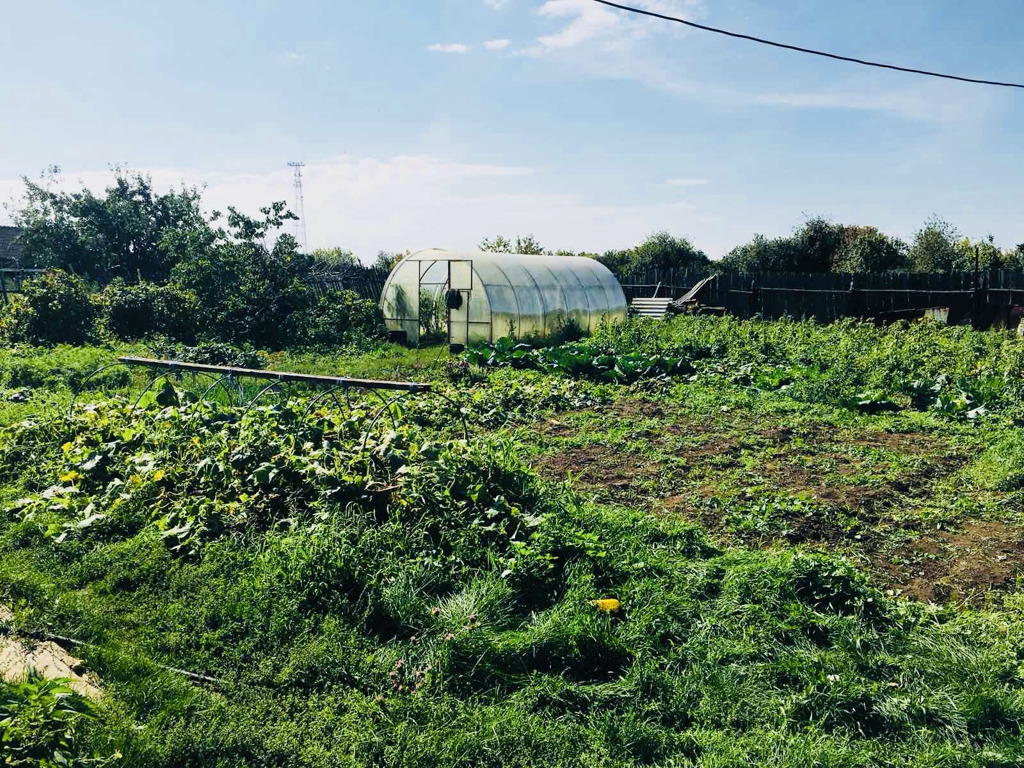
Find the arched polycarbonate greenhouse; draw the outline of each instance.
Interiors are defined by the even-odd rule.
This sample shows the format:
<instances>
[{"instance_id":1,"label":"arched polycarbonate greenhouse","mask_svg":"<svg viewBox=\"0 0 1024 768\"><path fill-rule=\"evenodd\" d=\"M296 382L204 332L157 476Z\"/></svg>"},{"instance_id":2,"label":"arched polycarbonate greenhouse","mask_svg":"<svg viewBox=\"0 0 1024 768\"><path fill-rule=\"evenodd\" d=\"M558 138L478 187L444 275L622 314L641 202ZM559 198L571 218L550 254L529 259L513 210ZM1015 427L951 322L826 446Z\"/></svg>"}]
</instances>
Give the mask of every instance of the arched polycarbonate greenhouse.
<instances>
[{"instance_id":1,"label":"arched polycarbonate greenhouse","mask_svg":"<svg viewBox=\"0 0 1024 768\"><path fill-rule=\"evenodd\" d=\"M585 257L463 252L429 249L404 257L390 273L382 294L381 307L388 330L417 344L422 330L444 333L452 345L466 345L479 341L494 341L503 337L545 336L574 323L585 332L594 332L602 322L619 322L626 318L626 298L614 274L597 261Z\"/></svg>"}]
</instances>

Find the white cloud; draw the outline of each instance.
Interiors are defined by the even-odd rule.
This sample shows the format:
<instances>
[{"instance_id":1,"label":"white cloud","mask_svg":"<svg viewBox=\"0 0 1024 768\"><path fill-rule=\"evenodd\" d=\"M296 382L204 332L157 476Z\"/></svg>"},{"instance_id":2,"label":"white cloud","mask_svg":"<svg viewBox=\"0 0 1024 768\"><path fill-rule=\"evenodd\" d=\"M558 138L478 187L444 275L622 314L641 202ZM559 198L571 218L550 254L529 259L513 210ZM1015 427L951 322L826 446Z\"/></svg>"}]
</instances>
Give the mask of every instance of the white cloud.
<instances>
[{"instance_id":1,"label":"white cloud","mask_svg":"<svg viewBox=\"0 0 1024 768\"><path fill-rule=\"evenodd\" d=\"M361 258L370 259L380 250L398 251L435 246L472 250L482 237L501 234L534 233L547 247L597 251L631 245L670 222L685 229L701 218L689 203L679 202L633 205L591 200L546 188L530 168L454 161L431 156L359 157L345 155L321 162L309 162L304 169L304 192L309 247L341 246L353 249ZM184 184L205 186L204 208L225 211L229 204L256 216L259 207L273 200L292 200L292 170L284 166L260 173L232 174L168 168L139 169L150 174L157 190ZM97 192L112 182L110 171L86 171L65 174L64 189L72 190L84 185ZM0 201L23 189L20 180L0 180Z\"/></svg>"},{"instance_id":2,"label":"white cloud","mask_svg":"<svg viewBox=\"0 0 1024 768\"><path fill-rule=\"evenodd\" d=\"M677 94L691 94L700 89L677 64L669 65L650 43L656 36L679 37L689 33L683 26L661 20L628 13L588 0L546 0L536 11L543 23L554 30L537 38L536 43L518 51L519 55L550 59L584 71L598 77L637 81L654 88ZM644 9L690 19L703 15L705 0L634 0L633 4Z\"/></svg>"},{"instance_id":3,"label":"white cloud","mask_svg":"<svg viewBox=\"0 0 1024 768\"><path fill-rule=\"evenodd\" d=\"M483 0L484 4L487 5L496 10L501 10L508 2L508 0Z\"/></svg>"},{"instance_id":4,"label":"white cloud","mask_svg":"<svg viewBox=\"0 0 1024 768\"><path fill-rule=\"evenodd\" d=\"M636 81L646 86L677 95L687 96L732 107L769 106L807 110L841 110L884 113L911 120L951 124L988 111L991 97L978 90L969 93L950 84L913 81L904 83L853 75L830 87L784 91L765 91L712 84L688 79L686 67L661 55L647 43L657 35L685 35L688 31L680 25L627 13L589 0L545 0L536 13L548 23L557 23L557 30L537 38L537 44L520 51L524 55L547 58L581 70L597 77ZM705 15L705 0L633 0L631 4L657 13L691 19Z\"/></svg>"},{"instance_id":5,"label":"white cloud","mask_svg":"<svg viewBox=\"0 0 1024 768\"><path fill-rule=\"evenodd\" d=\"M511 41L507 39L497 39L484 42L484 48L488 50L504 50L509 46Z\"/></svg>"},{"instance_id":6,"label":"white cloud","mask_svg":"<svg viewBox=\"0 0 1024 768\"><path fill-rule=\"evenodd\" d=\"M429 51L443 53L464 54L469 51L469 46L462 43L454 43L446 44L436 43L428 46Z\"/></svg>"},{"instance_id":7,"label":"white cloud","mask_svg":"<svg viewBox=\"0 0 1024 768\"><path fill-rule=\"evenodd\" d=\"M763 92L748 94L750 102L804 110L843 110L886 113L906 119L949 124L965 124L976 120L989 113L995 100L993 92L980 89L966 89L956 84L935 80L895 79L887 74L854 74L830 86L799 90Z\"/></svg>"},{"instance_id":8,"label":"white cloud","mask_svg":"<svg viewBox=\"0 0 1024 768\"><path fill-rule=\"evenodd\" d=\"M741 88L691 79L684 64L660 54L650 39L658 35L684 35L688 32L680 25L619 11L589 0L546 0L536 12L545 20L560 22L557 32L537 38L537 44L518 52L522 55L541 57L579 69L596 77L635 81L648 87L729 107L776 107L809 110L840 110L883 113L910 120L951 124L987 113L991 107L991 95L976 89L970 92L947 83L915 81L895 82L882 76L847 76L832 86L788 91L764 91L755 87ZM635 6L668 15L692 18L705 14L704 0L632 0Z\"/></svg>"},{"instance_id":9,"label":"white cloud","mask_svg":"<svg viewBox=\"0 0 1024 768\"><path fill-rule=\"evenodd\" d=\"M544 49L562 49L571 48L619 27L623 20L618 13L607 7L588 0L547 0L538 11L541 16L552 19L571 18L568 24L558 33L537 38Z\"/></svg>"},{"instance_id":10,"label":"white cloud","mask_svg":"<svg viewBox=\"0 0 1024 768\"><path fill-rule=\"evenodd\" d=\"M612 49L627 47L634 41L662 32L667 33L680 32L678 27L666 21L624 12L589 0L546 0L537 12L542 17L553 20L564 19L570 20L558 32L538 38L539 46L530 52L538 55L548 51L572 49L589 42L599 42ZM704 0L633 0L633 6L646 10L691 19L702 12Z\"/></svg>"},{"instance_id":11,"label":"white cloud","mask_svg":"<svg viewBox=\"0 0 1024 768\"><path fill-rule=\"evenodd\" d=\"M670 178L665 183L670 186L683 187L688 187L705 185L709 183L709 180L696 178Z\"/></svg>"}]
</instances>

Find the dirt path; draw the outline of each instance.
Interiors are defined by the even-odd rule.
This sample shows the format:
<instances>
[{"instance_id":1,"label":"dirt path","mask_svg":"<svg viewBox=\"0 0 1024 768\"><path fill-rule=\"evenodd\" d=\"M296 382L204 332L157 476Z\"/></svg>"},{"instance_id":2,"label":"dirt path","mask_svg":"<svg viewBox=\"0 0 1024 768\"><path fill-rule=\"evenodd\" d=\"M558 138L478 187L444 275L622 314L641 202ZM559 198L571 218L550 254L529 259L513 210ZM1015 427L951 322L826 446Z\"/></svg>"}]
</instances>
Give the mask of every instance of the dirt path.
<instances>
[{"instance_id":1,"label":"dirt path","mask_svg":"<svg viewBox=\"0 0 1024 768\"><path fill-rule=\"evenodd\" d=\"M36 641L21 637L9 631L5 634L0 634L0 677L7 683L14 684L27 680L31 670L45 679L66 679L70 688L84 697L97 699L102 695L99 680L84 668L83 663L52 641ZM0 630L13 627L14 618L12 610L0 604Z\"/></svg>"}]
</instances>

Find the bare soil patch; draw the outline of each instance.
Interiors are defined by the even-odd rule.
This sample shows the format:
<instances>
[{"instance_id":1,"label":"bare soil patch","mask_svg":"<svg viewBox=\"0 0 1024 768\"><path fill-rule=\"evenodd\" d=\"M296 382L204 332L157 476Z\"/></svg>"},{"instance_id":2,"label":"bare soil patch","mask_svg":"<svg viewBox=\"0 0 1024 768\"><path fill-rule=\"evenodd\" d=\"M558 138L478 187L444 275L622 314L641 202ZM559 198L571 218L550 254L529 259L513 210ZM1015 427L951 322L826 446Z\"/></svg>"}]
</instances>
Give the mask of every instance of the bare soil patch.
<instances>
[{"instance_id":1,"label":"bare soil patch","mask_svg":"<svg viewBox=\"0 0 1024 768\"><path fill-rule=\"evenodd\" d=\"M562 479L571 473L584 490L600 493L615 501L647 506L654 513L682 516L700 524L722 539L766 546L781 541L833 548L841 547L862 552L883 584L912 599L931 602L964 601L980 604L990 592L1012 588L1024 569L1024 529L994 521L969 521L956 531L929 531L894 548L887 540L886 511L910 499L928 497L936 482L958 471L971 457L938 437L926 434L836 429L833 425L802 422L790 427L762 416L736 412L699 418L671 406L624 399L598 410L597 429L636 422L629 436L655 449L644 456L606 443L577 444L581 430L555 419L538 427L555 446L538 461L538 469L548 477ZM711 496L726 497L751 490L766 494L793 495L813 501L816 511L788 514L779 533L746 538L726 531L719 508L706 502Z\"/></svg>"},{"instance_id":2,"label":"bare soil patch","mask_svg":"<svg viewBox=\"0 0 1024 768\"><path fill-rule=\"evenodd\" d=\"M1019 575L1024 573L1024 529L996 521L971 521L955 531L936 531L925 534L918 540L901 545L894 552L874 555L871 562L887 576L892 588L902 594L921 601L943 603L948 601L983 602L987 593L1013 587Z\"/></svg>"},{"instance_id":3,"label":"bare soil patch","mask_svg":"<svg viewBox=\"0 0 1024 768\"><path fill-rule=\"evenodd\" d=\"M613 496L628 495L641 480L656 476L659 467L656 462L638 462L636 457L608 446L595 444L577 447L569 447L543 457L540 470L546 475L562 479L572 474L581 485L592 489L605 488Z\"/></svg>"},{"instance_id":4,"label":"bare soil patch","mask_svg":"<svg viewBox=\"0 0 1024 768\"><path fill-rule=\"evenodd\" d=\"M670 497L684 491L697 496L719 491L723 486L772 488L782 492L806 495L824 505L850 508L867 520L875 518L874 509L902 495L927 488L935 480L957 470L967 458L956 454L938 438L918 433L867 432L840 435L831 425L801 425L797 428L763 423L766 419L737 412L702 418L660 405L634 400L621 400L593 412L610 425L636 424L629 436L653 446L672 465L602 443L579 446L558 446L540 459L538 467L546 476L561 479L571 472L587 489L607 488L611 496L642 496L645 490L668 486ZM575 427L555 419L538 425L538 430L555 441L579 436ZM921 458L916 468L886 474L886 451L894 456ZM873 476L870 485L857 479L864 475Z\"/></svg>"}]
</instances>

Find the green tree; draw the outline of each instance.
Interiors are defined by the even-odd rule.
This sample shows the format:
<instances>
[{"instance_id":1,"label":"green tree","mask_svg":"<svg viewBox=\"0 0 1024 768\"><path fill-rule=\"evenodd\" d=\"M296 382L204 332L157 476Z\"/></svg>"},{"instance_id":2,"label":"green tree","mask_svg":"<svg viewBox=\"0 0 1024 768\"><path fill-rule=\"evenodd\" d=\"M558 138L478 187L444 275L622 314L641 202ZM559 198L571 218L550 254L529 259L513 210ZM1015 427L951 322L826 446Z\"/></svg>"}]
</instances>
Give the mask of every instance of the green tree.
<instances>
[{"instance_id":1,"label":"green tree","mask_svg":"<svg viewBox=\"0 0 1024 768\"><path fill-rule=\"evenodd\" d=\"M886 236L874 227L836 224L823 217L817 216L809 219L790 236L770 239L758 234L749 242L733 249L720 263L723 268L741 272L782 272L805 273L845 272L872 272L905 269L907 262L907 246L900 240Z\"/></svg>"},{"instance_id":2,"label":"green tree","mask_svg":"<svg viewBox=\"0 0 1024 768\"><path fill-rule=\"evenodd\" d=\"M559 249L554 252L554 255L566 257L581 257L595 259L599 259L601 254L584 251L577 252L565 249Z\"/></svg>"},{"instance_id":3,"label":"green tree","mask_svg":"<svg viewBox=\"0 0 1024 768\"><path fill-rule=\"evenodd\" d=\"M932 217L915 234L908 253L909 268L915 272L946 272L973 269L973 258L963 247L959 233L955 226L936 217Z\"/></svg>"},{"instance_id":4,"label":"green tree","mask_svg":"<svg viewBox=\"0 0 1024 768\"><path fill-rule=\"evenodd\" d=\"M711 263L707 255L685 238L673 236L668 231L660 231L651 235L638 245L627 250L610 250L595 258L621 279L648 269L671 270L691 270L708 268Z\"/></svg>"},{"instance_id":5,"label":"green tree","mask_svg":"<svg viewBox=\"0 0 1024 768\"><path fill-rule=\"evenodd\" d=\"M353 253L349 250L338 247L326 249L315 249L309 255L316 261L335 269L357 268L361 266L359 261Z\"/></svg>"},{"instance_id":6,"label":"green tree","mask_svg":"<svg viewBox=\"0 0 1024 768\"><path fill-rule=\"evenodd\" d=\"M21 205L13 216L15 224L22 229L20 239L26 262L31 266L61 268L102 284L118 276L130 282L140 279L161 282L168 278L175 262L167 240L186 236L203 238L208 235L209 226L200 209L200 190L186 187L161 194L155 193L150 177L115 168L113 183L99 196L86 189L70 193L54 189L59 169L54 168L49 183L39 183L24 179L26 187Z\"/></svg>"},{"instance_id":7,"label":"green tree","mask_svg":"<svg viewBox=\"0 0 1024 768\"><path fill-rule=\"evenodd\" d=\"M1024 244L1018 244L1015 248L1003 252L1003 260L1000 266L1004 269L1024 269Z\"/></svg>"},{"instance_id":8,"label":"green tree","mask_svg":"<svg viewBox=\"0 0 1024 768\"><path fill-rule=\"evenodd\" d=\"M964 262L970 264L964 269L974 269L976 254L978 267L983 269L990 268L994 269L1007 268L1012 268L1017 262L1014 251L1003 251L995 244L994 236L990 234L982 240L973 241L968 238L963 238L957 245Z\"/></svg>"},{"instance_id":9,"label":"green tree","mask_svg":"<svg viewBox=\"0 0 1024 768\"><path fill-rule=\"evenodd\" d=\"M907 268L907 245L897 238L891 238L871 226L846 226L845 231L845 242L833 266L833 272L879 272L903 270Z\"/></svg>"},{"instance_id":10,"label":"green tree","mask_svg":"<svg viewBox=\"0 0 1024 768\"><path fill-rule=\"evenodd\" d=\"M525 236L517 235L514 242L500 234L493 239L484 238L478 246L481 251L535 255L550 254L536 239L531 233Z\"/></svg>"},{"instance_id":11,"label":"green tree","mask_svg":"<svg viewBox=\"0 0 1024 768\"><path fill-rule=\"evenodd\" d=\"M174 283L196 296L206 316L207 325L216 336L226 340L252 343L258 346L281 348L289 344L286 320L293 313L308 308L316 298L303 281L310 271L313 258L299 252L296 241L291 235L281 234L271 246L267 244L268 235L280 229L285 221L295 218L282 201L260 209L263 218L252 218L230 207L227 219L228 230L217 230L215 242L194 252L180 253L173 274Z\"/></svg>"},{"instance_id":12,"label":"green tree","mask_svg":"<svg viewBox=\"0 0 1024 768\"><path fill-rule=\"evenodd\" d=\"M710 261L705 253L697 248L686 238L676 237L664 230L647 237L640 245L633 249L636 266L641 269L651 267L664 270L671 269L696 269L710 266Z\"/></svg>"},{"instance_id":13,"label":"green tree","mask_svg":"<svg viewBox=\"0 0 1024 768\"><path fill-rule=\"evenodd\" d=\"M622 280L632 275L637 271L635 253L634 249L621 249L617 250L609 250L599 255L595 256L595 259L609 269L618 279Z\"/></svg>"},{"instance_id":14,"label":"green tree","mask_svg":"<svg viewBox=\"0 0 1024 768\"><path fill-rule=\"evenodd\" d=\"M782 238L771 240L760 234L755 234L751 241L735 247L719 261L719 265L722 269L743 273L781 271L776 267L785 260L780 258L777 251L781 250Z\"/></svg>"},{"instance_id":15,"label":"green tree","mask_svg":"<svg viewBox=\"0 0 1024 768\"><path fill-rule=\"evenodd\" d=\"M770 239L756 234L752 241L734 249L721 260L720 264L723 268L741 272L803 272L812 273L829 272L840 259L840 253L845 242L844 227L821 217L813 217L788 237Z\"/></svg>"},{"instance_id":16,"label":"green tree","mask_svg":"<svg viewBox=\"0 0 1024 768\"><path fill-rule=\"evenodd\" d=\"M404 253L394 253L383 250L379 251L371 265L373 268L390 271L396 266L401 259L408 255L408 251Z\"/></svg>"}]
</instances>

